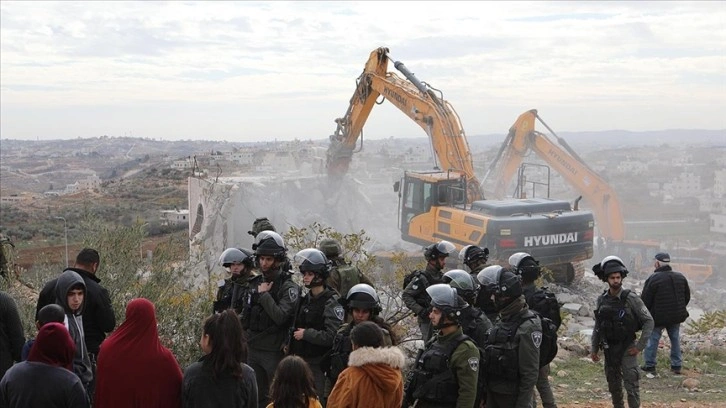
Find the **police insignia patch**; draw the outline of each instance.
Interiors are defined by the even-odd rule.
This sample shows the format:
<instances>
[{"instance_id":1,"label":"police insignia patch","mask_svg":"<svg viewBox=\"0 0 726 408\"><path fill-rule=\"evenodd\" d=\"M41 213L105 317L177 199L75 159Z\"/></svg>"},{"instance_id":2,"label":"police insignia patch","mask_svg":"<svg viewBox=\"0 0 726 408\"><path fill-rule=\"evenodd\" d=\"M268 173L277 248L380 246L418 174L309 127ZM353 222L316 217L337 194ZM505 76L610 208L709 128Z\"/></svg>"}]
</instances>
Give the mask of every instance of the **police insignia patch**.
<instances>
[{"instance_id":1,"label":"police insignia patch","mask_svg":"<svg viewBox=\"0 0 726 408\"><path fill-rule=\"evenodd\" d=\"M479 367L479 359L474 357L472 357L467 360L468 362L469 367L473 370L471 371L478 371Z\"/></svg>"},{"instance_id":2,"label":"police insignia patch","mask_svg":"<svg viewBox=\"0 0 726 408\"><path fill-rule=\"evenodd\" d=\"M342 306L338 306L334 307L334 312L337 318L342 321L344 317L344 310Z\"/></svg>"},{"instance_id":3,"label":"police insignia patch","mask_svg":"<svg viewBox=\"0 0 726 408\"><path fill-rule=\"evenodd\" d=\"M539 349L542 342L542 332L540 331L534 331L531 335L534 345Z\"/></svg>"},{"instance_id":4,"label":"police insignia patch","mask_svg":"<svg viewBox=\"0 0 726 408\"><path fill-rule=\"evenodd\" d=\"M294 303L296 301L298 297L298 293L296 289L294 288L289 288L289 290L288 292L291 299Z\"/></svg>"}]
</instances>

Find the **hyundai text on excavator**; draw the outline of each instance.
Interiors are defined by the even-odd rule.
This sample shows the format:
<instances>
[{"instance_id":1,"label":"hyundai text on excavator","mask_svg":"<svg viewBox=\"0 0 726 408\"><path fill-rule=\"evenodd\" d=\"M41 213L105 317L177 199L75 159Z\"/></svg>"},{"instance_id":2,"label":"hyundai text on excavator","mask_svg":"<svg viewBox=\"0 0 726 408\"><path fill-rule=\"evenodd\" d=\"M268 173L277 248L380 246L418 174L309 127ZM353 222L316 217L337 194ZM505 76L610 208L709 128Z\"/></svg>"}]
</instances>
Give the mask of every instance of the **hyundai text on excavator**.
<instances>
[{"instance_id":1,"label":"hyundai text on excavator","mask_svg":"<svg viewBox=\"0 0 726 408\"><path fill-rule=\"evenodd\" d=\"M458 115L439 90L420 80L399 61L393 61L393 65L405 78L388 71L389 51L386 47L372 51L363 71L357 80L356 89L344 116L335 120L337 127L330 139L327 155L327 168L329 177L339 180L347 171L363 127L373 107L380 96L389 101L427 132L438 165L431 171L419 172L405 171L402 180L395 183L394 189L399 195L399 226L403 240L423 245L445 240L455 243L459 249L467 244L490 248L490 260L504 264L512 254L521 251L528 252L553 271L557 280L567 283L576 277L573 263L591 258L593 254L593 236L594 220L591 211L573 211L568 201L547 199L501 200L484 200L479 181L476 176L466 136Z\"/></svg>"}]
</instances>

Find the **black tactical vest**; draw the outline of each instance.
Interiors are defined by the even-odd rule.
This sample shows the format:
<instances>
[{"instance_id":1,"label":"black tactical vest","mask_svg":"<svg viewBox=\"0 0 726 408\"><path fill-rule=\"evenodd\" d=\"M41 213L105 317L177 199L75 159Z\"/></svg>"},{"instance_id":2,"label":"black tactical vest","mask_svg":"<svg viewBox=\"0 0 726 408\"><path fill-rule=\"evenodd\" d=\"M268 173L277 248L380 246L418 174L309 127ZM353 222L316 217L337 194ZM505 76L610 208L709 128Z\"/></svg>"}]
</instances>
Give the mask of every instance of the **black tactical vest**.
<instances>
[{"instance_id":1,"label":"black tactical vest","mask_svg":"<svg viewBox=\"0 0 726 408\"><path fill-rule=\"evenodd\" d=\"M300 306L295 323L295 328L308 328L321 331L325 329L325 307L329 299L335 295L335 291L326 287L324 291L317 298L313 298L312 294L308 293L303 300ZM306 341L293 340L292 345L292 353L303 357L310 356L314 357L321 356L331 348L328 346L317 345Z\"/></svg>"},{"instance_id":2,"label":"black tactical vest","mask_svg":"<svg viewBox=\"0 0 726 408\"><path fill-rule=\"evenodd\" d=\"M508 321L499 321L487 334L486 344L484 348L483 368L488 375L488 378L504 379L510 381L519 381L518 343L516 335L516 331L522 322L528 318L526 316L522 317L518 316ZM532 313L527 311L528 316Z\"/></svg>"},{"instance_id":3,"label":"black tactical vest","mask_svg":"<svg viewBox=\"0 0 726 408\"><path fill-rule=\"evenodd\" d=\"M354 325L348 324L345 328L337 333L332 348L330 366L330 371L328 376L334 384L339 375L347 366L349 357L352 351L352 345L350 339L350 334Z\"/></svg>"},{"instance_id":4,"label":"black tactical vest","mask_svg":"<svg viewBox=\"0 0 726 408\"><path fill-rule=\"evenodd\" d=\"M636 338L635 334L637 330L638 323L637 318L627 303L627 298L631 290L623 290L619 298L605 294L599 298L598 307L595 313L598 326L598 330L602 337L610 344L618 344L632 341Z\"/></svg>"},{"instance_id":5,"label":"black tactical vest","mask_svg":"<svg viewBox=\"0 0 726 408\"><path fill-rule=\"evenodd\" d=\"M249 308L249 318L242 320L243 328L250 331L257 332L267 331L269 327L277 326L273 319L267 314L259 301L259 294L256 289L259 284L264 280L263 276L259 275L248 284L254 289L254 294L251 296ZM286 280L291 279L290 274L283 270L278 278L275 279L271 289L269 292L277 304L283 295L283 285Z\"/></svg>"},{"instance_id":6,"label":"black tactical vest","mask_svg":"<svg viewBox=\"0 0 726 408\"><path fill-rule=\"evenodd\" d=\"M414 387L413 398L434 404L438 407L455 407L458 397L458 383L454 372L450 366L450 358L456 348L465 340L470 340L468 336L462 334L445 343L435 342L420 355L413 370L412 381Z\"/></svg>"},{"instance_id":7,"label":"black tactical vest","mask_svg":"<svg viewBox=\"0 0 726 408\"><path fill-rule=\"evenodd\" d=\"M251 300L251 293L255 290L250 286L248 280L252 277L245 276L243 277L234 277L225 280L225 284L218 289L217 300L214 304L214 312L218 313L230 308L234 309L240 317L241 320L245 320L248 316L249 312L249 303Z\"/></svg>"}]
</instances>

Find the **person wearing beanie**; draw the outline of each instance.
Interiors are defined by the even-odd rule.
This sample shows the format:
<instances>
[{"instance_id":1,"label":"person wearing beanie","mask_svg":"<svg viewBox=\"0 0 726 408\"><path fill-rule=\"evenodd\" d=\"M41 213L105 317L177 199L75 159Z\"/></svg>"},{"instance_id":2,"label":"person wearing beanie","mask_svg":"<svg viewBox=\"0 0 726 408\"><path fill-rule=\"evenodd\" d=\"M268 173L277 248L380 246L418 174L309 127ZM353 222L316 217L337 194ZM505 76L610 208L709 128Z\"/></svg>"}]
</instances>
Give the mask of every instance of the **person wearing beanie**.
<instances>
[{"instance_id":1,"label":"person wearing beanie","mask_svg":"<svg viewBox=\"0 0 726 408\"><path fill-rule=\"evenodd\" d=\"M656 359L658 347L663 330L665 329L671 342L670 358L671 372L676 375L680 375L682 367L682 358L680 346L680 325L688 318L689 314L686 307L690 301L690 290L688 282L684 275L671 269L670 262L670 256L666 253L657 253L654 258L654 272L645 282L641 296L643 302L653 317L654 327L644 351L644 365L640 368L647 372L656 373Z\"/></svg>"},{"instance_id":2,"label":"person wearing beanie","mask_svg":"<svg viewBox=\"0 0 726 408\"><path fill-rule=\"evenodd\" d=\"M365 321L358 324L352 329L350 337L353 349L349 358L348 366L340 375L327 401L327 407L334 408L366 408L370 407L391 408L400 408L403 397L403 382L401 370L405 361L405 357L402 351L396 347L384 347L384 333L378 325L369 321Z\"/></svg>"}]
</instances>

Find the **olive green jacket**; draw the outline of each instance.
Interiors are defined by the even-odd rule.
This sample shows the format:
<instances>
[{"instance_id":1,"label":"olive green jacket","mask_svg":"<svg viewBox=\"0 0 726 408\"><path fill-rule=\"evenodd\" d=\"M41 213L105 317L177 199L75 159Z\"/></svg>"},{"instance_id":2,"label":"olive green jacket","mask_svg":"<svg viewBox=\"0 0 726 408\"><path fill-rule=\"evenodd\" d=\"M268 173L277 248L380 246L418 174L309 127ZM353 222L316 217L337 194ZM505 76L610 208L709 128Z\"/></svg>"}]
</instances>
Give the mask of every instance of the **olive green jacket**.
<instances>
[{"instance_id":1,"label":"olive green jacket","mask_svg":"<svg viewBox=\"0 0 726 408\"><path fill-rule=\"evenodd\" d=\"M480 355L479 350L471 340L465 340L453 352L450 360L450 364L458 383L458 396L456 406L458 408L473 408L476 400L477 388L478 383ZM435 341L442 343L450 342L463 333L462 328L458 326L457 330L444 336L438 335ZM432 405L420 400L416 407L425 408L434 408L436 404Z\"/></svg>"}]
</instances>

